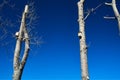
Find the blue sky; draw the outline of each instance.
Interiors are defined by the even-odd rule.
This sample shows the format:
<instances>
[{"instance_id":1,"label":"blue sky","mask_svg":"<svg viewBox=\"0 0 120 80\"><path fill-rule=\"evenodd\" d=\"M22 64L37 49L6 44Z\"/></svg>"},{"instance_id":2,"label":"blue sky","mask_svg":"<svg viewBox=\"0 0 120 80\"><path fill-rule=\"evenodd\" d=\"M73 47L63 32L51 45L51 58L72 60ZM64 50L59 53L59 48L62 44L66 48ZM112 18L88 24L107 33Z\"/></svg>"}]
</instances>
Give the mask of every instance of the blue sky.
<instances>
[{"instance_id":1,"label":"blue sky","mask_svg":"<svg viewBox=\"0 0 120 80\"><path fill-rule=\"evenodd\" d=\"M79 49L79 39L77 35L79 28L77 20L78 18L78 13L77 2L80 0L35 0L35 6L36 12L39 17L38 22L36 26L34 31L38 32L38 36L43 38L42 39L43 43L39 46L31 45L31 50L23 73L22 80L81 80L80 60ZM112 7L103 5L97 9L94 13L90 14L90 15L85 22L86 34L88 49L88 63L90 79L93 80L120 80L120 75L119 77L120 71L120 50L120 38L118 29L117 20L107 20L102 17L107 16L105 15L114 16L114 14L112 10ZM13 27L6 27L9 32L8 36L4 41L0 41L0 43L10 42L8 45L4 46L0 46L0 80L12 80L13 67L12 64L13 64L12 60L14 52L15 43L16 43L14 38L10 36L10 32L11 32L15 33L19 28L18 15L21 16L22 13L24 9L24 6L27 2L27 0L23 0L15 1L12 0L10 4L15 3L15 8L10 8L10 7L6 5L1 9L0 10L0 16L3 16L3 18L7 18L12 20L11 21L16 25ZM98 5L106 1L107 2L111 2L111 0L86 0L85 3L85 11L88 9L94 8ZM120 1L116 0L118 1L118 7L120 10ZM1 3L3 1L1 0L0 0Z\"/></svg>"}]
</instances>

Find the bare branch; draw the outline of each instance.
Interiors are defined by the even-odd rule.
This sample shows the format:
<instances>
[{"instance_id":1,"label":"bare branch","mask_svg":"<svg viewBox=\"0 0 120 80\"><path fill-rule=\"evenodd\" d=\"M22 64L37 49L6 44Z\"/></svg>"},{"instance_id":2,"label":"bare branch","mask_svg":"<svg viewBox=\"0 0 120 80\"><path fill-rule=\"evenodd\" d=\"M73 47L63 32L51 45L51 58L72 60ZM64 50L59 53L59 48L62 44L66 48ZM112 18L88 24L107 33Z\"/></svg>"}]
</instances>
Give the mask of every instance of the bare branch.
<instances>
[{"instance_id":1,"label":"bare branch","mask_svg":"<svg viewBox=\"0 0 120 80\"><path fill-rule=\"evenodd\" d=\"M11 34L11 31L9 29L15 26L14 25L11 21L12 20L6 19L7 20L2 19L2 16L0 19L1 24L0 22L0 34L1 32L0 37L0 41L4 41L4 38L5 40L7 36ZM2 44L3 44L3 43L2 42ZM4 44L5 44L5 43L4 42Z\"/></svg>"},{"instance_id":2,"label":"bare branch","mask_svg":"<svg viewBox=\"0 0 120 80\"><path fill-rule=\"evenodd\" d=\"M86 12L87 14L84 19L85 21L91 13L95 11L104 4L102 3L100 4L94 8L90 9Z\"/></svg>"},{"instance_id":3,"label":"bare branch","mask_svg":"<svg viewBox=\"0 0 120 80\"><path fill-rule=\"evenodd\" d=\"M114 17L110 17L104 16L104 19L117 19Z\"/></svg>"},{"instance_id":4,"label":"bare branch","mask_svg":"<svg viewBox=\"0 0 120 80\"><path fill-rule=\"evenodd\" d=\"M111 3L106 3L105 1L105 5L111 6L113 4Z\"/></svg>"},{"instance_id":5,"label":"bare branch","mask_svg":"<svg viewBox=\"0 0 120 80\"><path fill-rule=\"evenodd\" d=\"M28 3L29 7L29 11L27 17L26 16L27 21L26 22L27 30L29 34L30 40L30 44L38 45L41 44L41 39L42 38L38 37L38 33L34 31L35 29L36 24L37 25L36 21L37 22L39 18L36 12L35 11L35 5L34 7L35 3L34 2L30 2Z\"/></svg>"},{"instance_id":6,"label":"bare branch","mask_svg":"<svg viewBox=\"0 0 120 80\"><path fill-rule=\"evenodd\" d=\"M3 30L3 34L4 35L0 36L0 39L1 41L5 39L6 37L7 32L4 28Z\"/></svg>"},{"instance_id":7,"label":"bare branch","mask_svg":"<svg viewBox=\"0 0 120 80\"><path fill-rule=\"evenodd\" d=\"M7 5L12 8L16 7L15 6L15 4L11 4L10 1L11 0L3 0L3 1L0 5L0 9L1 9L6 5Z\"/></svg>"},{"instance_id":8,"label":"bare branch","mask_svg":"<svg viewBox=\"0 0 120 80\"><path fill-rule=\"evenodd\" d=\"M94 11L96 10L103 5L103 3L100 4L91 11Z\"/></svg>"},{"instance_id":9,"label":"bare branch","mask_svg":"<svg viewBox=\"0 0 120 80\"><path fill-rule=\"evenodd\" d=\"M28 27L29 27L33 28L35 24L36 26L36 23L35 23L39 17L37 15L35 12L35 6L34 8L35 3L33 2L29 2L28 6L29 4L29 10L28 14L26 18L27 18L27 24L26 22L27 26Z\"/></svg>"},{"instance_id":10,"label":"bare branch","mask_svg":"<svg viewBox=\"0 0 120 80\"><path fill-rule=\"evenodd\" d=\"M14 23L9 19L5 17L5 19L1 14L0 16L0 30L1 28L0 34L1 32L0 37L0 41L4 41L5 38L6 40L6 36L7 38L9 34L10 36L10 29L9 31L10 27L14 27ZM13 4L10 3L10 0L3 0L0 4L0 9L2 9L5 5L9 5L8 6L13 8ZM6 43L1 43L4 44Z\"/></svg>"},{"instance_id":11,"label":"bare branch","mask_svg":"<svg viewBox=\"0 0 120 80\"><path fill-rule=\"evenodd\" d=\"M38 45L38 46L43 43L45 42L42 41L42 37L35 37L31 39L30 44Z\"/></svg>"},{"instance_id":12,"label":"bare branch","mask_svg":"<svg viewBox=\"0 0 120 80\"><path fill-rule=\"evenodd\" d=\"M29 44L30 46L28 33L25 26L24 28L24 32L25 44L25 48L23 56L21 62L20 69L23 69L25 65L26 61L28 57L28 54L30 49Z\"/></svg>"},{"instance_id":13,"label":"bare branch","mask_svg":"<svg viewBox=\"0 0 120 80\"><path fill-rule=\"evenodd\" d=\"M84 20L86 20L90 14L91 12L90 10L85 17Z\"/></svg>"}]
</instances>

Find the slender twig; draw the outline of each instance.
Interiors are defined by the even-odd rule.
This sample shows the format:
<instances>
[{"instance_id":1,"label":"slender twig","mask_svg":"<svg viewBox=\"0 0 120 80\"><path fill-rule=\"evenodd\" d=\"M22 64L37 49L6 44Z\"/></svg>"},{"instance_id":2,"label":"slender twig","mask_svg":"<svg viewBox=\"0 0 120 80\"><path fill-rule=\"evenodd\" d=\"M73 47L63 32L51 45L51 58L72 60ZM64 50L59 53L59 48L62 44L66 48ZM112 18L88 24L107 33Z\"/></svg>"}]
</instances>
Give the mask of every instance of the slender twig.
<instances>
[{"instance_id":1,"label":"slender twig","mask_svg":"<svg viewBox=\"0 0 120 80\"><path fill-rule=\"evenodd\" d=\"M100 4L94 8L91 9L86 12L87 14L84 19L85 21L91 13L95 11L104 4L102 3Z\"/></svg>"},{"instance_id":2,"label":"slender twig","mask_svg":"<svg viewBox=\"0 0 120 80\"><path fill-rule=\"evenodd\" d=\"M110 17L104 16L105 19L117 19L114 17Z\"/></svg>"}]
</instances>

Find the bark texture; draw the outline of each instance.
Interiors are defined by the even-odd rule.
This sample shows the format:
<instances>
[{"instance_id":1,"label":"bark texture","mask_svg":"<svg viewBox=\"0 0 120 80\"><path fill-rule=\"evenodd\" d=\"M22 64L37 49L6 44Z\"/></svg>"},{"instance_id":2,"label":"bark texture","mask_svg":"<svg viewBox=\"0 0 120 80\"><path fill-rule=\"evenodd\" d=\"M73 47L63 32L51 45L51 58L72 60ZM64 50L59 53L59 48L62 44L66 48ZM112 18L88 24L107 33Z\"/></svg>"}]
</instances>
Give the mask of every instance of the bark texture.
<instances>
[{"instance_id":1,"label":"bark texture","mask_svg":"<svg viewBox=\"0 0 120 80\"><path fill-rule=\"evenodd\" d=\"M80 51L81 65L81 72L82 80L89 80L88 71L87 57L87 47L86 43L85 30L85 25L84 18L84 14L83 10L84 0L82 0L78 2L78 10L79 20L78 18L79 26L79 31L78 36L80 40Z\"/></svg>"},{"instance_id":2,"label":"bark texture","mask_svg":"<svg viewBox=\"0 0 120 80\"><path fill-rule=\"evenodd\" d=\"M21 80L22 73L25 65L25 63L27 59L29 51L29 38L28 33L26 29L25 23L25 19L28 12L28 4L27 6L26 4L25 9L22 16L21 24L19 32L17 32L16 37L17 38L15 50L14 54L13 67L14 65L13 69L14 67L13 80ZM25 42L25 49L23 57L21 61L20 60L19 56L20 58L21 44L24 40Z\"/></svg>"}]
</instances>

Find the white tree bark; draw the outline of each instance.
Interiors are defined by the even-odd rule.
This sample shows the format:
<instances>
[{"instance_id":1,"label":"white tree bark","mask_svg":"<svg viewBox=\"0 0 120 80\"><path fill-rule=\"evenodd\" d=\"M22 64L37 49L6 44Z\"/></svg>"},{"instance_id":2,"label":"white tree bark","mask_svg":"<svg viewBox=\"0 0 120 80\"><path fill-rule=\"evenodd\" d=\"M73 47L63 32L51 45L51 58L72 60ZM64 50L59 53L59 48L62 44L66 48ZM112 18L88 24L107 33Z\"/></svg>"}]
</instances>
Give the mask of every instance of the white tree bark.
<instances>
[{"instance_id":1,"label":"white tree bark","mask_svg":"<svg viewBox=\"0 0 120 80\"><path fill-rule=\"evenodd\" d=\"M104 3L107 5L112 6L115 16L115 20L116 18L118 22L119 34L120 36L120 15L116 5L116 0L112 0L112 3ZM107 17L107 19L112 19L108 17Z\"/></svg>"},{"instance_id":2,"label":"white tree bark","mask_svg":"<svg viewBox=\"0 0 120 80\"><path fill-rule=\"evenodd\" d=\"M25 9L22 16L21 24L20 29L17 35L16 34L17 40L14 54L14 60L13 65L14 67L13 80L21 80L22 73L25 65L25 63L27 59L29 51L29 38L25 25L25 19L28 12L28 4L27 6L26 4ZM21 62L19 58L20 57L21 45L21 44L23 40L24 37L25 41L25 49L24 54L22 60Z\"/></svg>"},{"instance_id":3,"label":"white tree bark","mask_svg":"<svg viewBox=\"0 0 120 80\"><path fill-rule=\"evenodd\" d=\"M120 33L120 15L116 5L116 0L112 0L112 6L115 16L116 17L118 22L119 31Z\"/></svg>"},{"instance_id":4,"label":"white tree bark","mask_svg":"<svg viewBox=\"0 0 120 80\"><path fill-rule=\"evenodd\" d=\"M78 8L79 20L78 18L79 26L79 31L78 36L80 39L80 51L81 65L81 70L82 80L89 80L88 71L87 57L87 48L86 43L85 30L85 25L84 18L84 14L83 10L84 0L80 0L78 3Z\"/></svg>"}]
</instances>

